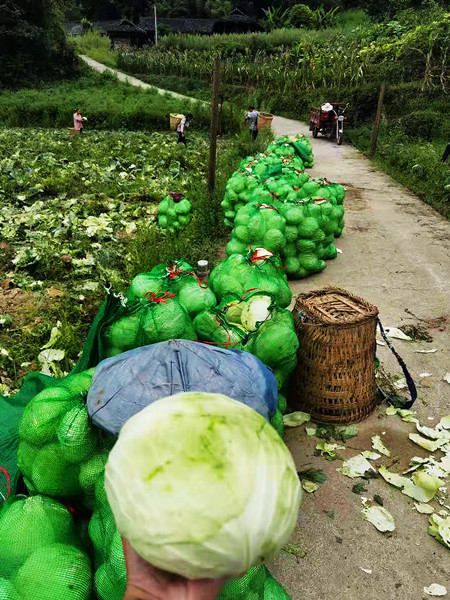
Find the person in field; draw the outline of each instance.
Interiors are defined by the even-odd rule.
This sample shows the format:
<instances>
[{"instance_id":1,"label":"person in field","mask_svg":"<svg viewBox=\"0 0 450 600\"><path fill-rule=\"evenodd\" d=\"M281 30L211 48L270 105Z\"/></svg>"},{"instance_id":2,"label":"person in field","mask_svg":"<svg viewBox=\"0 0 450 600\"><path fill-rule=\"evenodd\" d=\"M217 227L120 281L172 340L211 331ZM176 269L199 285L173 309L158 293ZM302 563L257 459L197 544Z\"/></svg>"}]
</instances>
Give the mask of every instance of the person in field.
<instances>
[{"instance_id":1,"label":"person in field","mask_svg":"<svg viewBox=\"0 0 450 600\"><path fill-rule=\"evenodd\" d=\"M76 110L73 116L74 122L74 129L75 131L79 131L80 135L83 131L83 121L86 119L80 114L80 109L76 109Z\"/></svg>"},{"instance_id":2,"label":"person in field","mask_svg":"<svg viewBox=\"0 0 450 600\"><path fill-rule=\"evenodd\" d=\"M253 140L256 140L258 133L258 118L260 114L253 106L250 106L243 123L249 122L249 127L251 136Z\"/></svg>"},{"instance_id":3,"label":"person in field","mask_svg":"<svg viewBox=\"0 0 450 600\"><path fill-rule=\"evenodd\" d=\"M190 123L193 119L193 115L190 113L181 119L177 127L177 133L178 135L177 144L183 143L186 147L187 143L185 135L185 130L189 127Z\"/></svg>"}]
</instances>

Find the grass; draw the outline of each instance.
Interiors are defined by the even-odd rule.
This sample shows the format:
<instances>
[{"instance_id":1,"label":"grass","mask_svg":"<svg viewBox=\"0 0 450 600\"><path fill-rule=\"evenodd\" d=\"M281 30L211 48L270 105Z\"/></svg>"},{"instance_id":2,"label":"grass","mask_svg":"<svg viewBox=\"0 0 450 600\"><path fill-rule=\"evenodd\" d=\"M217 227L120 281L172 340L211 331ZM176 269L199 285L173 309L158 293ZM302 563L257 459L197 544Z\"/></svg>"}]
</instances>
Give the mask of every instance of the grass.
<instances>
[{"instance_id":1,"label":"grass","mask_svg":"<svg viewBox=\"0 0 450 600\"><path fill-rule=\"evenodd\" d=\"M210 119L209 106L198 102L191 102L175 98L169 94L163 95L152 89L146 90L122 83L118 83L117 78L109 73L98 74L85 67L83 76L76 80L60 82L56 84L43 85L39 88L25 89L16 92L6 91L0 93L0 127L72 127L72 116L75 109L80 108L83 115L89 117L86 129L105 130L121 129L154 131L159 130L167 130L170 113L194 113L196 127L209 129ZM224 126L229 129L237 124L227 121Z\"/></svg>"},{"instance_id":2,"label":"grass","mask_svg":"<svg viewBox=\"0 0 450 600\"><path fill-rule=\"evenodd\" d=\"M117 58L116 53L112 51L110 38L106 35L96 30L88 30L81 36L68 36L68 38L74 47L77 54L81 54L86 55L106 65L114 68L116 66Z\"/></svg>"}]
</instances>

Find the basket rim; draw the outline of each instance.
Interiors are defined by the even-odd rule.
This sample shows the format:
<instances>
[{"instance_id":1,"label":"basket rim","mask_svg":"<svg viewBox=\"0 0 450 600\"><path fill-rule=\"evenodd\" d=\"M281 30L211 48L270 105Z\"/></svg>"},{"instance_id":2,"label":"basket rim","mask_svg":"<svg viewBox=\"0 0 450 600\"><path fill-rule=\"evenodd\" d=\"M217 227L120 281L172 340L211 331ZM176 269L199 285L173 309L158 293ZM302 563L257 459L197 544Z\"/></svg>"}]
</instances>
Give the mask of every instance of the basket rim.
<instances>
[{"instance_id":1,"label":"basket rim","mask_svg":"<svg viewBox=\"0 0 450 600\"><path fill-rule=\"evenodd\" d=\"M328 286L320 289L302 293L298 295L295 302L294 311L301 311L309 319L301 324L303 325L328 325L340 326L360 323L378 317L379 312L378 308L374 305L344 289L332 286ZM309 304L308 300L320 297L329 294L338 294L347 298L360 305L364 312L343 317L338 320L328 317L316 309L313 304Z\"/></svg>"}]
</instances>

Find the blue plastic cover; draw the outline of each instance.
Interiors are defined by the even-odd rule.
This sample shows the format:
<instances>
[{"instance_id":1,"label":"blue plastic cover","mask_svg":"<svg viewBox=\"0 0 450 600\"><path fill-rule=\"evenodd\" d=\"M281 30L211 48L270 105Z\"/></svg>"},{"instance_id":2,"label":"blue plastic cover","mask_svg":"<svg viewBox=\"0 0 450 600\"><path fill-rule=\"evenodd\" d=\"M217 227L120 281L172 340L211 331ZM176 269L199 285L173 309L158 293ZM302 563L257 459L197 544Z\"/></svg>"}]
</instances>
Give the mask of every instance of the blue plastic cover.
<instances>
[{"instance_id":1,"label":"blue plastic cover","mask_svg":"<svg viewBox=\"0 0 450 600\"><path fill-rule=\"evenodd\" d=\"M223 394L231 398L242 402L255 410L269 421L274 416L277 406L277 388L274 374L260 360L250 353L237 350L228 350L205 344L186 340L172 340L135 349L105 360L98 365L87 398L87 409L95 425L111 433L117 435L125 422L132 416L156 400L182 392L198 391Z\"/></svg>"}]
</instances>

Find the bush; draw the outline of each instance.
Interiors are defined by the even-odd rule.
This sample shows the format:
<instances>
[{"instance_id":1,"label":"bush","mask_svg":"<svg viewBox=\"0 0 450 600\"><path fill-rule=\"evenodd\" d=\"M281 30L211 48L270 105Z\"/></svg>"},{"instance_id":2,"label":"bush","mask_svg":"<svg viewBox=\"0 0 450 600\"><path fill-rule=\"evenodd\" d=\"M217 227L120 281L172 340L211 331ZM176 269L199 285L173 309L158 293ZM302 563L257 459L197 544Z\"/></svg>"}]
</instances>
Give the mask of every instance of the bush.
<instances>
[{"instance_id":1,"label":"bush","mask_svg":"<svg viewBox=\"0 0 450 600\"><path fill-rule=\"evenodd\" d=\"M306 28L315 28L316 23L315 16L314 12L310 8L304 4L296 4L290 9L289 14L289 20L292 26L299 28L303 27Z\"/></svg>"},{"instance_id":2,"label":"bush","mask_svg":"<svg viewBox=\"0 0 450 600\"><path fill-rule=\"evenodd\" d=\"M430 141L437 138L441 137L442 132L441 128L444 127L450 134L449 130L448 123L442 121L448 121L443 114L435 112L431 110L423 110L410 113L401 118L400 123L406 135L412 139L419 138Z\"/></svg>"}]
</instances>

